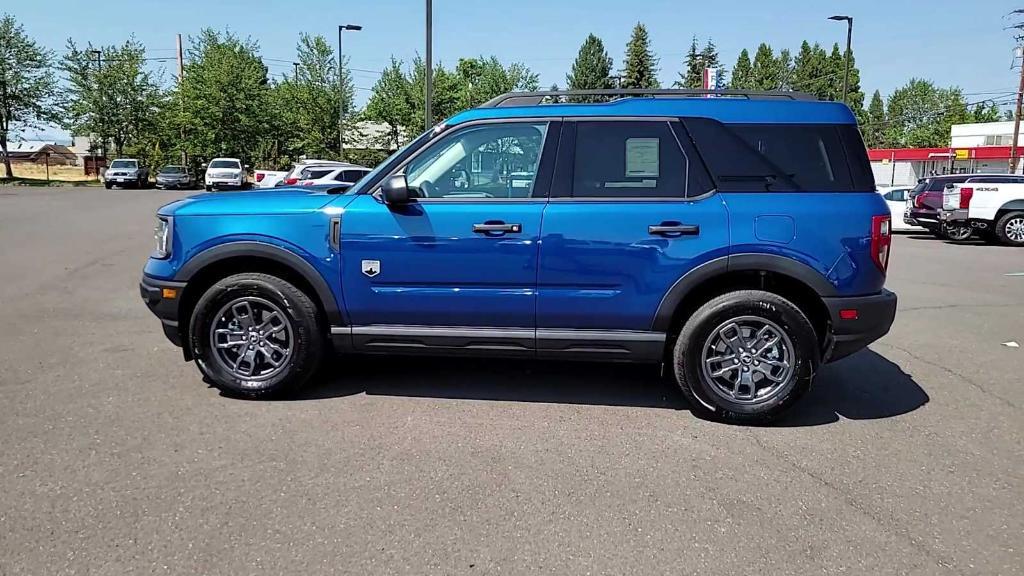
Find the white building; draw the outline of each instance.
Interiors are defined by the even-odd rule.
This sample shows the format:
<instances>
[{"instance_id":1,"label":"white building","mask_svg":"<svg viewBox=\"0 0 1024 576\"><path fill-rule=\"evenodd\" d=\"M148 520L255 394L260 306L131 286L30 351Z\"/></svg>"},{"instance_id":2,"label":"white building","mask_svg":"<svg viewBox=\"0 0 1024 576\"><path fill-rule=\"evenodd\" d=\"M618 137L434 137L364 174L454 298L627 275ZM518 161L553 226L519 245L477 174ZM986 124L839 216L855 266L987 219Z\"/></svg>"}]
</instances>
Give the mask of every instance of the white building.
<instances>
[{"instance_id":1,"label":"white building","mask_svg":"<svg viewBox=\"0 0 1024 576\"><path fill-rule=\"evenodd\" d=\"M938 148L873 149L868 151L875 180L878 185L914 185L918 179L931 175L954 173L1008 173L1014 122L1002 122L962 124L951 126L950 146ZM1018 154L1017 172L1021 172L1020 156L1024 153L1023 147ZM1017 141L1024 146L1024 134Z\"/></svg>"}]
</instances>

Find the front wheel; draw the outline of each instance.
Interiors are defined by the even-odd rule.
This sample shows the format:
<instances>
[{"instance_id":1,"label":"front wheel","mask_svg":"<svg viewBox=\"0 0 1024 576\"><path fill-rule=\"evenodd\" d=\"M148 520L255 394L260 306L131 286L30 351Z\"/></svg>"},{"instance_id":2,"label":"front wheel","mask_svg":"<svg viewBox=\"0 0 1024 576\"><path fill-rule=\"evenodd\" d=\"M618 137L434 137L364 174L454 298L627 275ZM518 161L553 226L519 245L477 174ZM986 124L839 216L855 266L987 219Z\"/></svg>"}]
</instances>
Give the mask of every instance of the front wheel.
<instances>
[{"instance_id":1,"label":"front wheel","mask_svg":"<svg viewBox=\"0 0 1024 576\"><path fill-rule=\"evenodd\" d=\"M781 414L808 391L816 366L820 361L815 331L804 313L789 301L775 294L761 291L745 290L719 295L697 310L685 324L675 344L673 356L676 380L688 402L699 415L740 423L764 423Z\"/></svg>"},{"instance_id":2,"label":"front wheel","mask_svg":"<svg viewBox=\"0 0 1024 576\"><path fill-rule=\"evenodd\" d=\"M1011 212L1002 216L995 225L995 233L1000 242L1007 245L1020 247L1024 245L1024 212Z\"/></svg>"},{"instance_id":3,"label":"front wheel","mask_svg":"<svg viewBox=\"0 0 1024 576\"><path fill-rule=\"evenodd\" d=\"M208 192L212 192L213 188L211 185L206 185L205 187L205 191Z\"/></svg>"},{"instance_id":4,"label":"front wheel","mask_svg":"<svg viewBox=\"0 0 1024 576\"><path fill-rule=\"evenodd\" d=\"M229 395L250 398L267 398L293 392L306 383L319 367L326 346L316 306L306 293L281 278L261 273L244 273L228 277L214 284L200 299L192 316L189 329L189 342L199 370L219 389Z\"/></svg>"}]
</instances>

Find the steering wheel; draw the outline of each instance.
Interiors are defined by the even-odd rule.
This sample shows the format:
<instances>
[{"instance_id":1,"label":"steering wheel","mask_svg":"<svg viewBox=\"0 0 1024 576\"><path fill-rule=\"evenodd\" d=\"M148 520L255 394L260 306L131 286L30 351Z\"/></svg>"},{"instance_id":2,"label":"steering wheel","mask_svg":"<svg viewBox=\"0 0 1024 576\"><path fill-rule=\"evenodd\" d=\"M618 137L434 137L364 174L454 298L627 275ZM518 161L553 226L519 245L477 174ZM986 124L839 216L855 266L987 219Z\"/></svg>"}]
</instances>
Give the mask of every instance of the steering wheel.
<instances>
[{"instance_id":1,"label":"steering wheel","mask_svg":"<svg viewBox=\"0 0 1024 576\"><path fill-rule=\"evenodd\" d=\"M421 194L423 198L438 197L438 192L436 186L432 182L428 180L423 180L419 185L419 189Z\"/></svg>"}]
</instances>

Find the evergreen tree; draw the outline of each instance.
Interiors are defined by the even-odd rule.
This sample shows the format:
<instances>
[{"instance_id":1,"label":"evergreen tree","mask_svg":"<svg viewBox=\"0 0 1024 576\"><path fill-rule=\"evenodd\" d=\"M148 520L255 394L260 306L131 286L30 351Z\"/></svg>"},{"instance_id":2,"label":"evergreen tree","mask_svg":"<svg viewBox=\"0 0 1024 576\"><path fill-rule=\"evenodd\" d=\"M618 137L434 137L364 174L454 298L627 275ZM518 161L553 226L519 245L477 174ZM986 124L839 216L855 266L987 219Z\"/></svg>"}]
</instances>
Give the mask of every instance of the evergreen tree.
<instances>
[{"instance_id":1,"label":"evergreen tree","mask_svg":"<svg viewBox=\"0 0 1024 576\"><path fill-rule=\"evenodd\" d=\"M622 74L622 88L636 88L651 89L660 87L657 77L657 60L651 51L649 35L645 26L638 22L634 28L629 42L626 49L625 67Z\"/></svg>"},{"instance_id":2,"label":"evergreen tree","mask_svg":"<svg viewBox=\"0 0 1024 576\"><path fill-rule=\"evenodd\" d=\"M679 79L674 83L674 87L690 89L698 89L702 87L703 83L703 62L702 55L698 50L697 37L693 36L690 48L685 59L685 72L680 72Z\"/></svg>"},{"instance_id":3,"label":"evergreen tree","mask_svg":"<svg viewBox=\"0 0 1024 576\"><path fill-rule=\"evenodd\" d=\"M566 83L569 90L609 89L615 87L611 75L613 61L606 51L602 41L591 33L583 43L570 72L566 77ZM574 100L585 102L590 102L602 100L597 97L582 97Z\"/></svg>"},{"instance_id":4,"label":"evergreen tree","mask_svg":"<svg viewBox=\"0 0 1024 576\"><path fill-rule=\"evenodd\" d=\"M737 90L747 90L756 89L753 81L752 66L748 50L742 49L732 72L730 83L730 88Z\"/></svg>"},{"instance_id":5,"label":"evergreen tree","mask_svg":"<svg viewBox=\"0 0 1024 576\"><path fill-rule=\"evenodd\" d=\"M810 93L820 98L827 98L831 92L830 83L834 71L828 66L828 55L822 47L816 43L812 46L808 42L804 41L795 59L793 71L790 84L793 90Z\"/></svg>"},{"instance_id":6,"label":"evergreen tree","mask_svg":"<svg viewBox=\"0 0 1024 576\"><path fill-rule=\"evenodd\" d=\"M756 51L752 69L752 82L754 89L761 90L776 90L783 79L782 72L779 68L779 62L774 55L772 48L767 43L761 43Z\"/></svg>"},{"instance_id":7,"label":"evergreen tree","mask_svg":"<svg viewBox=\"0 0 1024 576\"><path fill-rule=\"evenodd\" d=\"M882 148L886 147L885 136L885 127L886 115L884 103L879 91L877 89L873 95L869 106L866 113L866 120L862 127L865 144L870 148Z\"/></svg>"},{"instance_id":8,"label":"evergreen tree","mask_svg":"<svg viewBox=\"0 0 1024 576\"><path fill-rule=\"evenodd\" d=\"M724 79L726 74L726 70L721 64L717 48L713 42L709 39L706 44L700 55L702 66L701 74L703 74L703 69L712 68L717 70L717 84L709 88L713 89L721 89L725 87ZM703 76L701 78L701 87L703 84Z\"/></svg>"},{"instance_id":9,"label":"evergreen tree","mask_svg":"<svg viewBox=\"0 0 1024 576\"><path fill-rule=\"evenodd\" d=\"M779 83L772 89L779 90L788 90L790 85L791 79L793 72L793 60L789 49L781 49L777 58L776 66L780 73Z\"/></svg>"}]
</instances>

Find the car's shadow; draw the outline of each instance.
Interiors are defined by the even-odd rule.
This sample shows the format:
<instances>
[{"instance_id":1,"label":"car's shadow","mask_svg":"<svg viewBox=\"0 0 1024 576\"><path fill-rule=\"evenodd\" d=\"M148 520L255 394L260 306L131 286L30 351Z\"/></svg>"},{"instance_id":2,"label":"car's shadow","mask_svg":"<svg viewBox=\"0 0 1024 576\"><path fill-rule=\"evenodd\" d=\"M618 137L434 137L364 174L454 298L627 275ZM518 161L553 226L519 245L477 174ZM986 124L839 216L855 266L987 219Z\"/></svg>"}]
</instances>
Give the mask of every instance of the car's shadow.
<instances>
[{"instance_id":1,"label":"car's shadow","mask_svg":"<svg viewBox=\"0 0 1024 576\"><path fill-rule=\"evenodd\" d=\"M313 400L358 394L491 401L533 402L636 407L687 410L687 404L671 380L661 378L657 366L544 361L378 356L346 356L333 359L320 378L308 385L294 400ZM822 368L810 392L787 414L773 424L777 426L809 426L833 423L842 418L857 420L886 418L910 412L926 404L930 399L921 387L895 364L870 349Z\"/></svg>"}]
</instances>

